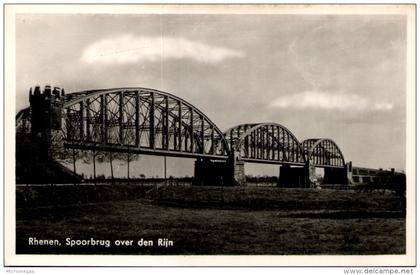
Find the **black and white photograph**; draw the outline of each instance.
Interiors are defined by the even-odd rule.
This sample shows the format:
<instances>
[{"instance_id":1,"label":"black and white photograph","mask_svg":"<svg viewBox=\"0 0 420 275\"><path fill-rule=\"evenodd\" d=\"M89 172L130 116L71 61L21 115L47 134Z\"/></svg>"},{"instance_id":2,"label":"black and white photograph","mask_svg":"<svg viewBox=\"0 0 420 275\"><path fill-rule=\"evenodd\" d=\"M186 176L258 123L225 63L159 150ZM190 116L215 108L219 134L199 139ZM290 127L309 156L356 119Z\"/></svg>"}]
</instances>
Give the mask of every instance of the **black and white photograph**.
<instances>
[{"instance_id":1,"label":"black and white photograph","mask_svg":"<svg viewBox=\"0 0 420 275\"><path fill-rule=\"evenodd\" d=\"M6 264L15 265L141 266L190 265L212 266L363 265L406 266L415 264L415 114L414 39L415 5L218 5L5 5L5 74L6 144L5 216Z\"/></svg>"}]
</instances>

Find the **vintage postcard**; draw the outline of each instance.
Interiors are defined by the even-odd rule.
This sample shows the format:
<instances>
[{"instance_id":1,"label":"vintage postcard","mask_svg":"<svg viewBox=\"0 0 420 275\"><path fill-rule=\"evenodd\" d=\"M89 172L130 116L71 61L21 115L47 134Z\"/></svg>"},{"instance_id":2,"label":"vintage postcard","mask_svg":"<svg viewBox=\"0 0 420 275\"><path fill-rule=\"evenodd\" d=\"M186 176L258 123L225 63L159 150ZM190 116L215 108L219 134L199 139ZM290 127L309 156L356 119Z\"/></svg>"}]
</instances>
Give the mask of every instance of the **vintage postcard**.
<instances>
[{"instance_id":1,"label":"vintage postcard","mask_svg":"<svg viewBox=\"0 0 420 275\"><path fill-rule=\"evenodd\" d=\"M415 259L415 5L10 5L5 5L5 226L5 266L395 266L414 266Z\"/></svg>"}]
</instances>

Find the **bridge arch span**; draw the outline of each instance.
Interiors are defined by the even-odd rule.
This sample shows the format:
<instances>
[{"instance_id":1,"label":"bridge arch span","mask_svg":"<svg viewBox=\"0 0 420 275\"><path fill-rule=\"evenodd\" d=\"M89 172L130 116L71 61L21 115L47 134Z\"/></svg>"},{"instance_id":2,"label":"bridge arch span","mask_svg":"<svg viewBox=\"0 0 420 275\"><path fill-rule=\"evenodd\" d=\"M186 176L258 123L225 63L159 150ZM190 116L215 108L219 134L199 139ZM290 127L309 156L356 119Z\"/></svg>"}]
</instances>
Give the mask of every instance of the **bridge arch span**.
<instances>
[{"instance_id":1,"label":"bridge arch span","mask_svg":"<svg viewBox=\"0 0 420 275\"><path fill-rule=\"evenodd\" d=\"M116 89L93 90L69 94L63 106L66 118L65 125L67 140L89 142L103 145L118 146L141 150L149 153L191 157L208 156L225 156L229 152L229 148L221 130L200 110L185 100L169 93L153 89L143 88L114 88Z\"/></svg>"},{"instance_id":2,"label":"bridge arch span","mask_svg":"<svg viewBox=\"0 0 420 275\"><path fill-rule=\"evenodd\" d=\"M304 154L305 161L309 162L309 164L319 167L345 167L345 162L344 157L339 147L333 140L326 138L314 138L312 139L307 139L302 142L303 156Z\"/></svg>"},{"instance_id":3,"label":"bridge arch span","mask_svg":"<svg viewBox=\"0 0 420 275\"><path fill-rule=\"evenodd\" d=\"M207 116L192 104L172 94L157 90L139 87L119 88L83 91L67 94L52 91L48 85L42 93L37 86L34 95L31 91L31 100L42 102L47 99L52 103L48 107L44 104L42 108L49 108L48 113L59 122L54 125L60 124L59 128L54 128L53 124L47 126L55 129L65 148L69 148L85 150L122 151L126 152L197 158L204 157L227 159L230 150L223 133ZM27 128L27 117L32 115L32 107L23 110L15 117L18 128Z\"/></svg>"},{"instance_id":4,"label":"bridge arch span","mask_svg":"<svg viewBox=\"0 0 420 275\"><path fill-rule=\"evenodd\" d=\"M301 146L298 140L291 131L282 125L277 123L252 123L250 124L240 124L225 131L225 136L232 152L237 152L240 158L249 162L274 163L288 163L305 165Z\"/></svg>"},{"instance_id":5,"label":"bridge arch span","mask_svg":"<svg viewBox=\"0 0 420 275\"><path fill-rule=\"evenodd\" d=\"M30 108L28 107L21 110L17 113L15 117L16 123L16 132L19 133L30 133L31 127L31 123L30 118L31 120L30 113Z\"/></svg>"}]
</instances>

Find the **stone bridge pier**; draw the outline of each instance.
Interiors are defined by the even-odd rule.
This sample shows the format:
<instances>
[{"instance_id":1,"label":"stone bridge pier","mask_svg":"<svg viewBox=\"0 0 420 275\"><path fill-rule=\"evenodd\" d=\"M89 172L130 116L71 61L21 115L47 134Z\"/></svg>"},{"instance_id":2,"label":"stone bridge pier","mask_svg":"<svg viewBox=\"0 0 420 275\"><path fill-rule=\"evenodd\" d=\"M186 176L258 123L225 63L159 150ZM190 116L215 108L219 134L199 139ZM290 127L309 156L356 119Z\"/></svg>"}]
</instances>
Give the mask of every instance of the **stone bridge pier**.
<instances>
[{"instance_id":1,"label":"stone bridge pier","mask_svg":"<svg viewBox=\"0 0 420 275\"><path fill-rule=\"evenodd\" d=\"M351 181L348 180L352 177L348 175L351 174L351 170L349 170L349 166L347 164L346 167L342 168L325 168L324 177L322 184L329 185L347 184Z\"/></svg>"},{"instance_id":2,"label":"stone bridge pier","mask_svg":"<svg viewBox=\"0 0 420 275\"><path fill-rule=\"evenodd\" d=\"M244 162L238 158L238 154L234 154L226 161L219 161L207 159L198 159L195 161L194 172L194 185L221 186L233 186L244 185L246 180L245 177L245 171Z\"/></svg>"},{"instance_id":3,"label":"stone bridge pier","mask_svg":"<svg viewBox=\"0 0 420 275\"><path fill-rule=\"evenodd\" d=\"M349 180L351 177L351 163L346 165L345 167L324 167L324 177L322 182L318 182L316 174L315 166L307 163L305 166L301 167L292 166L288 164L280 166L278 187L305 188L312 188L316 187L320 185L346 185L350 182Z\"/></svg>"},{"instance_id":4,"label":"stone bridge pier","mask_svg":"<svg viewBox=\"0 0 420 275\"><path fill-rule=\"evenodd\" d=\"M307 163L303 166L294 166L290 164L284 164L279 167L279 180L277 186L279 187L298 188L314 188L323 185L347 185L351 176L351 165L348 164L344 167L324 167L324 177L321 183L318 180L316 174L315 166ZM246 182L244 162L236 156L231 158L227 161L218 161L207 159L198 159L195 161L194 180L193 184L196 185L219 186L237 186L244 185Z\"/></svg>"},{"instance_id":5,"label":"stone bridge pier","mask_svg":"<svg viewBox=\"0 0 420 275\"><path fill-rule=\"evenodd\" d=\"M302 167L298 166L292 166L288 164L280 165L279 174L279 181L277 187L306 188L313 187L315 182L315 167L307 165Z\"/></svg>"}]
</instances>

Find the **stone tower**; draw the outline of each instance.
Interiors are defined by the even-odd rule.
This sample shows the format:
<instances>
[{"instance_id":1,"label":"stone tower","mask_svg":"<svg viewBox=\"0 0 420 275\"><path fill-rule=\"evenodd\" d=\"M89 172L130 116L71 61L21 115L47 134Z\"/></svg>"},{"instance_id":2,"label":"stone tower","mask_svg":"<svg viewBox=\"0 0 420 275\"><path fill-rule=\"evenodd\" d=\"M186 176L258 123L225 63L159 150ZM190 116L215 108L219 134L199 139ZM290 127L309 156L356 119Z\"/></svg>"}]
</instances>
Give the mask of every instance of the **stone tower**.
<instances>
[{"instance_id":1,"label":"stone tower","mask_svg":"<svg viewBox=\"0 0 420 275\"><path fill-rule=\"evenodd\" d=\"M39 140L49 148L53 141L54 131L60 131L62 126L62 111L65 95L64 90L57 87L51 88L51 86L46 86L42 92L39 86L36 86L33 92L31 87L29 93L31 117L31 133L34 138Z\"/></svg>"}]
</instances>

